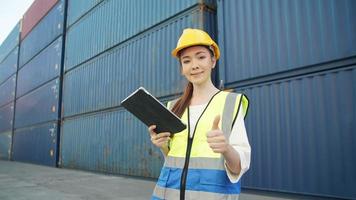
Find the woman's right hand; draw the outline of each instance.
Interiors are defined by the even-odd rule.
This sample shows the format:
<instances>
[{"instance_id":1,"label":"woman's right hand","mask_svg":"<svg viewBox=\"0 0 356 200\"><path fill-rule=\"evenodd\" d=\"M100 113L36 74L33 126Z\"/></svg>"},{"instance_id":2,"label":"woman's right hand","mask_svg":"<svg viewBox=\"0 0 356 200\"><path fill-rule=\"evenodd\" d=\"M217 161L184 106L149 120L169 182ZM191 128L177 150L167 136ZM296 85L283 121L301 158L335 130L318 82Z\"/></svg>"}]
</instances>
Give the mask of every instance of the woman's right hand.
<instances>
[{"instance_id":1,"label":"woman's right hand","mask_svg":"<svg viewBox=\"0 0 356 200\"><path fill-rule=\"evenodd\" d=\"M167 144L168 146L168 142L170 139L170 135L172 135L168 132L157 133L153 131L156 127L156 125L152 125L150 126L149 126L148 130L150 134L151 140L154 145L160 148L164 148Z\"/></svg>"}]
</instances>

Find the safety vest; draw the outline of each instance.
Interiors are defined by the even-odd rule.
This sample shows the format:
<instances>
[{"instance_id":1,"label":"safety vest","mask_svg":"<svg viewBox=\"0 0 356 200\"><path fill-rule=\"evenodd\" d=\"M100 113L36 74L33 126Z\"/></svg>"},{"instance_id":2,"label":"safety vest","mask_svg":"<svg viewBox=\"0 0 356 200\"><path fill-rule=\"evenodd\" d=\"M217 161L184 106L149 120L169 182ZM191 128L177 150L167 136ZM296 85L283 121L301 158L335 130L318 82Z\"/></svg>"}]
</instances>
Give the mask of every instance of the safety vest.
<instances>
[{"instance_id":1,"label":"safety vest","mask_svg":"<svg viewBox=\"0 0 356 200\"><path fill-rule=\"evenodd\" d=\"M231 130L239 112L240 104L243 108L245 117L248 107L248 100L245 95L222 91L218 91L210 100L197 122L192 139L189 136L190 127L189 122L189 106L183 113L181 120L189 126L181 132L174 134L169 145L169 152L166 158L155 188L153 194L152 199L195 199L201 199L205 200L216 199L237 199L240 192L240 181L236 183L231 183L226 173L224 162L224 157L219 153L214 153L207 143L207 132L211 130L214 119L216 115L222 116L219 126L228 140ZM169 102L168 105L169 108L173 107L174 102Z\"/></svg>"}]
</instances>

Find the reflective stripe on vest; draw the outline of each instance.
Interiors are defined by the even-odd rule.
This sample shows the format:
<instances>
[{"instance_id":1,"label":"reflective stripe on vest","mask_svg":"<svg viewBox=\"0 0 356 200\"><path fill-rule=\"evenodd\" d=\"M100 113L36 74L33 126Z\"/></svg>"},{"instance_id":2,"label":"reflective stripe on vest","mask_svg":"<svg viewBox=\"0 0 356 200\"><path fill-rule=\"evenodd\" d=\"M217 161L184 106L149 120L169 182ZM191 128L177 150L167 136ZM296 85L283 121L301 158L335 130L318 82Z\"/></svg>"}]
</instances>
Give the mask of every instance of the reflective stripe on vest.
<instances>
[{"instance_id":1,"label":"reflective stripe on vest","mask_svg":"<svg viewBox=\"0 0 356 200\"><path fill-rule=\"evenodd\" d=\"M191 157L189 163L189 168L192 169L210 169L225 170L224 164L224 160L220 158L197 157ZM175 168L183 168L185 160L185 158L179 157L173 157L170 156L166 157L164 166L166 167Z\"/></svg>"},{"instance_id":2,"label":"reflective stripe on vest","mask_svg":"<svg viewBox=\"0 0 356 200\"><path fill-rule=\"evenodd\" d=\"M194 191L190 191L186 193L186 199L191 199L198 200L202 199L203 200L215 200L219 199L234 200L238 200L240 195L236 194L222 194L209 192L205 192L199 191L200 192ZM154 190L155 195L158 195L152 197L152 200L161 200L165 199L172 200L179 200L179 189L164 188L159 186L156 186Z\"/></svg>"},{"instance_id":3,"label":"reflective stripe on vest","mask_svg":"<svg viewBox=\"0 0 356 200\"><path fill-rule=\"evenodd\" d=\"M206 133L211 130L212 123L216 115L221 115L221 120L219 126L224 133L225 137L228 139L230 135L232 127L239 111L240 105L242 105L245 116L248 106L248 100L244 95L226 92L221 91L214 96L208 104L199 119L196 126L189 162L189 167L187 173L186 190L185 195L186 199L236 199L240 191L240 182L233 184L228 178L225 169L223 156L218 153L214 153L209 146L206 140ZM153 198L164 199L179 199L180 178L185 162L186 149L189 132L188 113L188 107L184 112L181 118L184 123L188 124L188 128L174 135L170 143L170 149L153 195ZM171 109L175 102L169 102L167 106Z\"/></svg>"}]
</instances>

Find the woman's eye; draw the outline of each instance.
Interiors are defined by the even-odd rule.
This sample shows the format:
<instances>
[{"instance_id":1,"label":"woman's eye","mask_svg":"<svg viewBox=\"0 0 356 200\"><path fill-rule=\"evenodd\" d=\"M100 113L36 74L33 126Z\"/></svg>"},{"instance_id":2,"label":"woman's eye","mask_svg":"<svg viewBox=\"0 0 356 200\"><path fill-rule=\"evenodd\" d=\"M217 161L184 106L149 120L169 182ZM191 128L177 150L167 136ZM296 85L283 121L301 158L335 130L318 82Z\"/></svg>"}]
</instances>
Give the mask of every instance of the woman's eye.
<instances>
[{"instance_id":1,"label":"woman's eye","mask_svg":"<svg viewBox=\"0 0 356 200\"><path fill-rule=\"evenodd\" d=\"M183 63L185 64L187 64L191 61L187 60L184 60Z\"/></svg>"},{"instance_id":2,"label":"woman's eye","mask_svg":"<svg viewBox=\"0 0 356 200\"><path fill-rule=\"evenodd\" d=\"M200 56L199 59L205 59L205 56Z\"/></svg>"}]
</instances>

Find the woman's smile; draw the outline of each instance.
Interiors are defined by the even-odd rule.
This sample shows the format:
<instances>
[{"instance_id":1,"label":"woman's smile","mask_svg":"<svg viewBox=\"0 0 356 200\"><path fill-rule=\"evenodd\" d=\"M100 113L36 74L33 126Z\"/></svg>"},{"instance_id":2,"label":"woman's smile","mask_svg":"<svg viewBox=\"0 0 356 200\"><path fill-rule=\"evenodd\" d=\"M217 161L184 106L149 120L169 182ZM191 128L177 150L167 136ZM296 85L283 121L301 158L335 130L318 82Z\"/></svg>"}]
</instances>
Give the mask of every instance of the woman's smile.
<instances>
[{"instance_id":1,"label":"woman's smile","mask_svg":"<svg viewBox=\"0 0 356 200\"><path fill-rule=\"evenodd\" d=\"M201 72L195 72L191 73L191 76L196 77L197 77L205 72L203 71L199 71Z\"/></svg>"}]
</instances>

